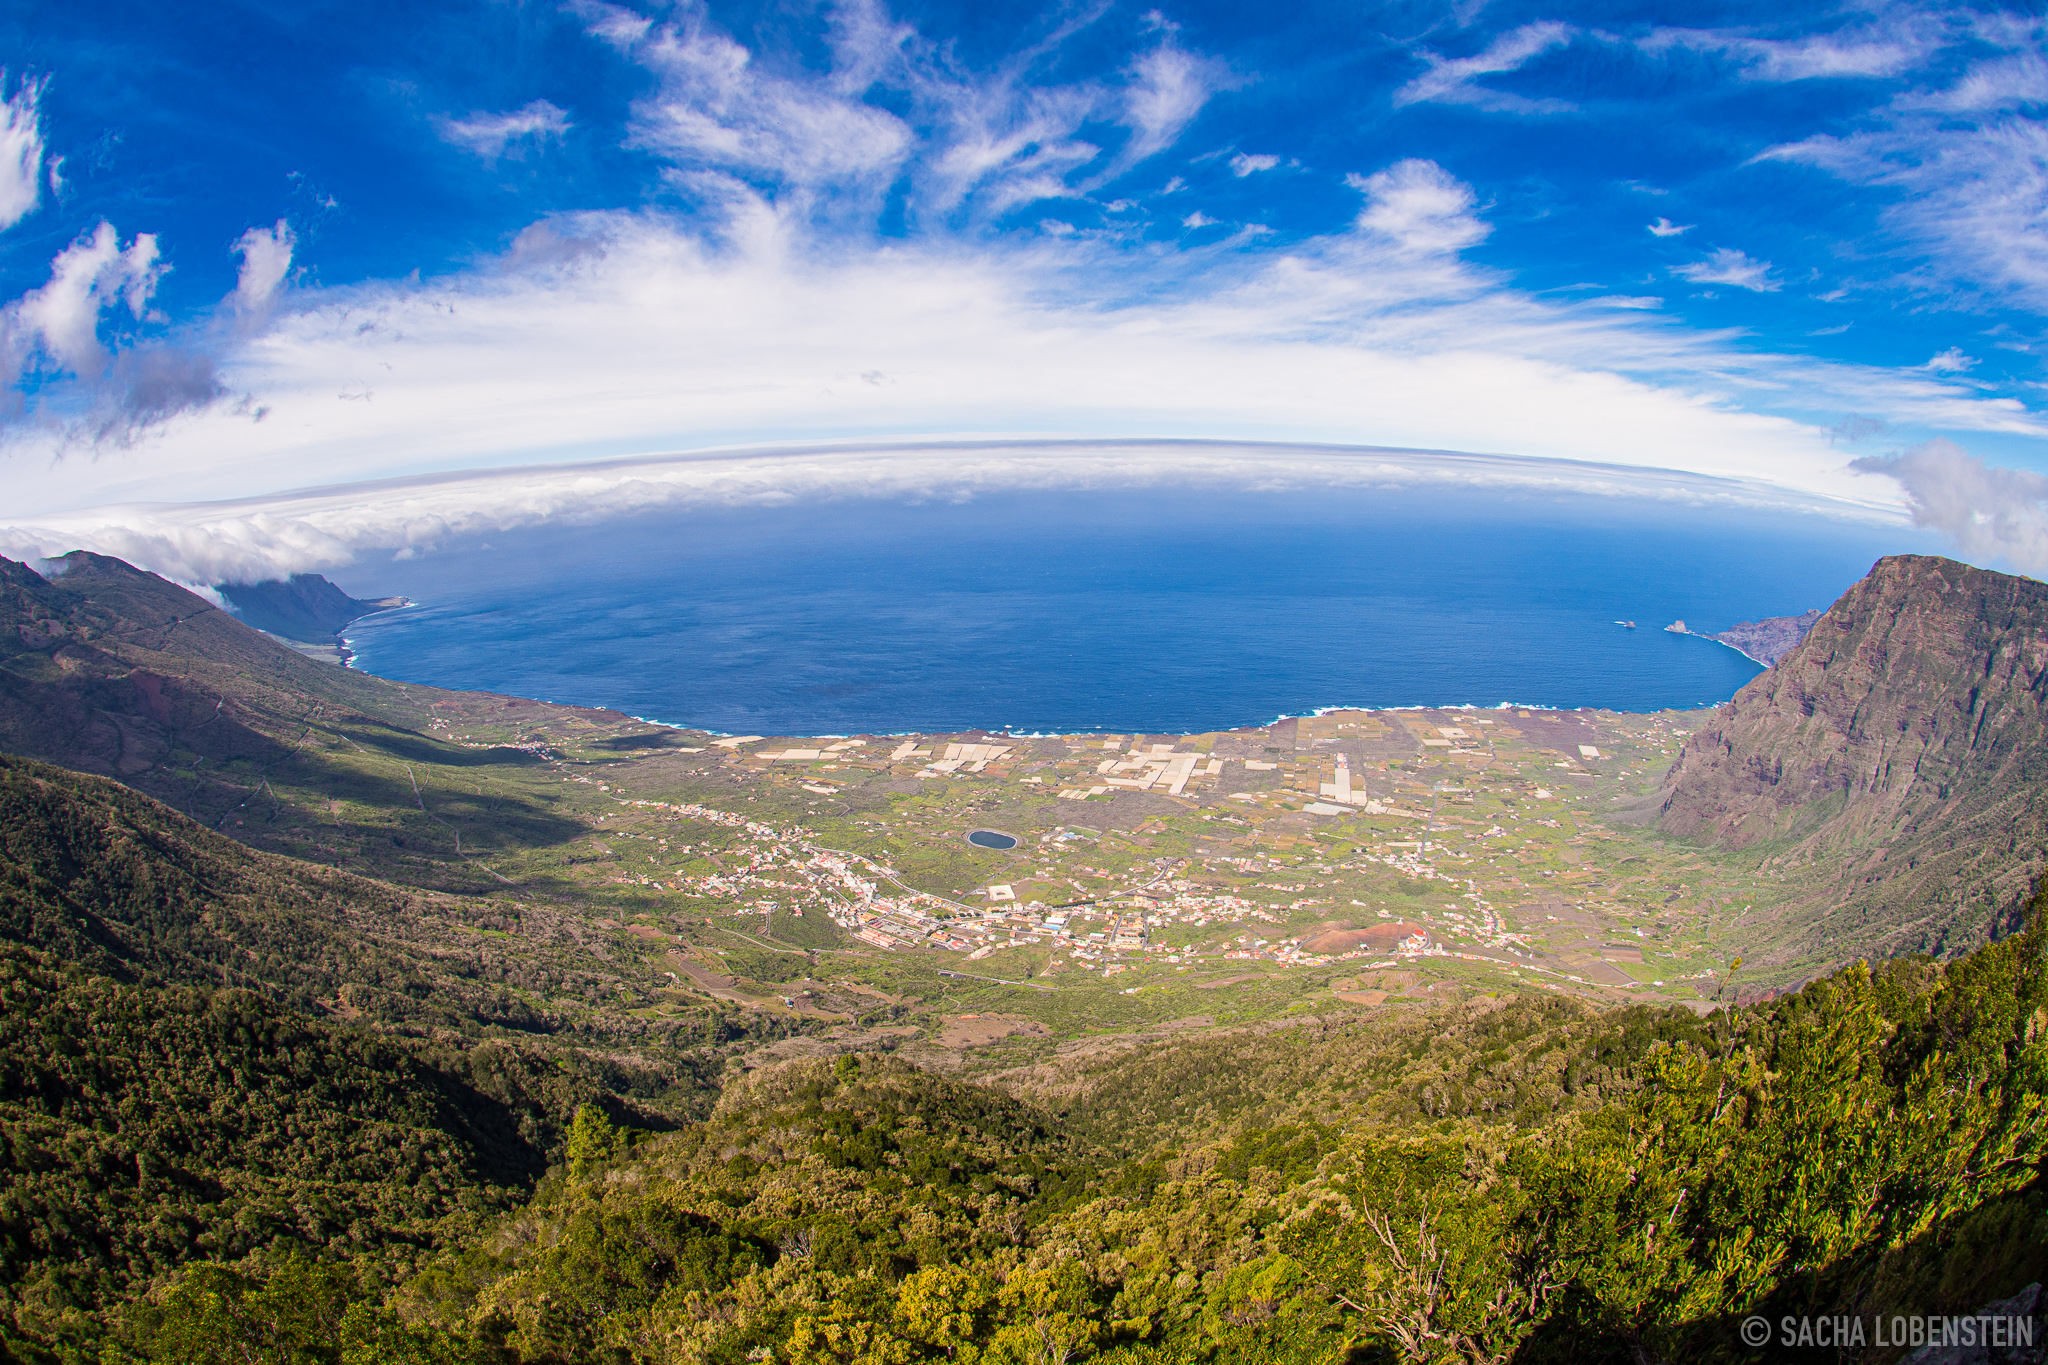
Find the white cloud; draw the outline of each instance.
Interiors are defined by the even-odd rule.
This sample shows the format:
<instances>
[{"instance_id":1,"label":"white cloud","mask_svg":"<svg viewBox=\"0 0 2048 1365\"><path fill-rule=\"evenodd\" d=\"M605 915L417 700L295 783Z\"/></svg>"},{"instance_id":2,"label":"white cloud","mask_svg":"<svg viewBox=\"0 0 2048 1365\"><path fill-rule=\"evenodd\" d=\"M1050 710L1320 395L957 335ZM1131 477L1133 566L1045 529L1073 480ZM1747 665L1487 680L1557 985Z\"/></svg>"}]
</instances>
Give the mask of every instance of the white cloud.
<instances>
[{"instance_id":1,"label":"white cloud","mask_svg":"<svg viewBox=\"0 0 2048 1365\"><path fill-rule=\"evenodd\" d=\"M1164 35L1129 64L1120 83L1049 84L1031 78L1039 59L1096 17L1098 10L1071 21L1044 42L984 72L963 68L950 46L930 43L869 0L854 0L831 13L828 67L822 71L764 61L689 8L671 23L627 22L611 5L581 0L577 8L592 30L657 76L658 89L635 106L633 141L675 164L695 192L715 201L763 194L782 211L824 216L872 213L882 189L907 176L912 190L905 208L915 223L945 223L965 204L974 220L986 220L1039 200L1081 197L1173 144L1216 91L1238 83L1222 63L1178 45L1170 24L1152 25ZM1078 134L1084 126L1121 125L1126 135L1110 150ZM750 190L718 180L734 177Z\"/></svg>"},{"instance_id":2,"label":"white cloud","mask_svg":"<svg viewBox=\"0 0 2048 1365\"><path fill-rule=\"evenodd\" d=\"M1399 245L1405 251L1439 255L1456 253L1484 239L1491 229L1475 215L1475 198L1470 188L1431 161L1410 158L1371 176L1347 176L1347 183L1367 195L1368 203L1357 220L1358 225Z\"/></svg>"},{"instance_id":3,"label":"white cloud","mask_svg":"<svg viewBox=\"0 0 2048 1365\"><path fill-rule=\"evenodd\" d=\"M1213 218L1198 210L1189 214L1182 219L1182 226L1191 229L1196 229L1216 224L1219 220Z\"/></svg>"},{"instance_id":4,"label":"white cloud","mask_svg":"<svg viewBox=\"0 0 2048 1365\"><path fill-rule=\"evenodd\" d=\"M1179 47L1170 38L1136 61L1124 97L1125 120L1134 133L1120 160L1123 165L1133 165L1169 147L1198 114L1212 94L1235 83L1221 63Z\"/></svg>"},{"instance_id":5,"label":"white cloud","mask_svg":"<svg viewBox=\"0 0 2048 1365\"><path fill-rule=\"evenodd\" d=\"M1080 192L1067 177L1095 163L1102 149L1073 135L1106 102L1102 91L1087 87L1029 88L1006 78L990 81L922 79L917 83L925 106L937 115L940 145L920 166L918 208L926 216L943 216L977 193L977 207L984 216L995 216L1021 204L1047 199L1076 197Z\"/></svg>"},{"instance_id":6,"label":"white cloud","mask_svg":"<svg viewBox=\"0 0 2048 1365\"><path fill-rule=\"evenodd\" d=\"M508 154L518 155L524 147L563 138L572 126L565 111L545 99L537 99L517 110L495 114L475 112L463 118L442 116L434 121L442 140L471 152L487 163L493 163Z\"/></svg>"},{"instance_id":7,"label":"white cloud","mask_svg":"<svg viewBox=\"0 0 2048 1365\"><path fill-rule=\"evenodd\" d=\"M1231 157L1228 163L1233 174L1239 178L1244 178L1254 173L1274 169L1279 165L1280 160L1278 156L1270 154L1251 154L1239 153Z\"/></svg>"},{"instance_id":8,"label":"white cloud","mask_svg":"<svg viewBox=\"0 0 2048 1365\"><path fill-rule=\"evenodd\" d=\"M1996 294L2008 294L2032 308L2048 307L2048 127L2019 113L1995 113L1970 121L1909 108L1878 129L1841 136L1821 135L1770 149L1764 157L1814 166L1853 184L1900 191L1882 220L1908 247L1930 253L1933 258L1920 279L1906 278L1904 284L1936 287L1962 282Z\"/></svg>"},{"instance_id":9,"label":"white cloud","mask_svg":"<svg viewBox=\"0 0 2048 1365\"><path fill-rule=\"evenodd\" d=\"M2015 109L2022 106L2048 103L2048 64L2039 53L2026 52L1972 64L1953 85L1945 89L1911 93L1894 102L1897 109L1928 109L1951 113L1971 113Z\"/></svg>"},{"instance_id":10,"label":"white cloud","mask_svg":"<svg viewBox=\"0 0 2048 1365\"><path fill-rule=\"evenodd\" d=\"M121 302L139 319L167 267L159 262L156 236L138 233L124 249L112 224L102 220L93 232L68 246L53 260L50 281L5 307L0 322L14 374L41 358L59 370L87 378L97 377L107 366L109 355L98 334L100 313Z\"/></svg>"},{"instance_id":11,"label":"white cloud","mask_svg":"<svg viewBox=\"0 0 2048 1365\"><path fill-rule=\"evenodd\" d=\"M1674 267L1672 273L1695 283L1706 284L1722 284L1758 292L1777 292L1783 284L1770 276L1771 262L1753 260L1740 250L1729 248L1718 248L1704 260Z\"/></svg>"},{"instance_id":12,"label":"white cloud","mask_svg":"<svg viewBox=\"0 0 2048 1365\"><path fill-rule=\"evenodd\" d=\"M39 106L46 82L40 79L23 80L13 95L0 104L0 231L12 227L38 207L42 188L44 147ZM55 161L50 166L51 187L54 194L61 182L57 178L58 165ZM0 70L0 84L4 84L5 72Z\"/></svg>"},{"instance_id":13,"label":"white cloud","mask_svg":"<svg viewBox=\"0 0 2048 1365\"><path fill-rule=\"evenodd\" d=\"M1655 223L1648 225L1648 231L1660 238L1670 237L1680 235L1690 230L1693 225L1676 225L1668 217L1659 217Z\"/></svg>"},{"instance_id":14,"label":"white cloud","mask_svg":"<svg viewBox=\"0 0 2048 1365\"><path fill-rule=\"evenodd\" d=\"M828 185L867 186L886 183L912 147L911 129L900 119L834 84L764 70L753 54L690 11L675 22L640 26L622 21L612 6L587 6L594 27L658 77L658 90L635 105L633 140L638 145L689 166L731 173L797 191L819 190Z\"/></svg>"},{"instance_id":15,"label":"white cloud","mask_svg":"<svg viewBox=\"0 0 2048 1365\"><path fill-rule=\"evenodd\" d=\"M1460 104L1495 112L1531 114L1561 113L1573 110L1577 106L1559 99L1535 99L1500 91L1477 83L1481 76L1517 71L1540 54L1571 42L1578 30L1555 20L1527 24L1495 38L1483 52L1470 58L1448 59L1426 52L1419 54L1431 68L1394 92L1393 102L1397 107L1426 102Z\"/></svg>"},{"instance_id":16,"label":"white cloud","mask_svg":"<svg viewBox=\"0 0 2048 1365\"><path fill-rule=\"evenodd\" d=\"M754 442L874 439L929 433L1206 436L1458 449L1687 469L1830 495L1866 496L1846 481L1826 430L1849 410L1904 424L2048 435L2048 423L1934 372L1870 369L1754 352L1639 309L1532 297L1457 254L1485 233L1470 190L1430 162L1408 161L1353 182L1369 199L1352 230L1255 254L1197 245L1135 253L1097 234L1016 238L967 250L950 238L815 250L803 232L737 226L713 237L654 213L568 216L527 233L504 258L440 280L301 291L292 310L227 349L220 382L268 412L261 422L224 404L177 418L145 444L80 465L31 432L1 456L15 516L106 502L231 498L290 486Z\"/></svg>"},{"instance_id":17,"label":"white cloud","mask_svg":"<svg viewBox=\"0 0 2048 1365\"><path fill-rule=\"evenodd\" d=\"M1912 15L1900 21L1790 39L1764 39L1730 31L1667 28L1657 30L1638 42L1640 47L1653 53L1681 49L1720 56L1735 64L1744 79L1784 83L1811 79L1888 77L1913 69L1948 41L1948 35L1934 15Z\"/></svg>"},{"instance_id":18,"label":"white cloud","mask_svg":"<svg viewBox=\"0 0 2048 1365\"><path fill-rule=\"evenodd\" d=\"M1906 494L1915 525L1941 531L1965 555L1980 561L2002 561L2030 575L2048 574L2048 477L2035 473L1991 466L1949 440L1938 438L1894 455L1854 460L1852 469L1893 478Z\"/></svg>"},{"instance_id":19,"label":"white cloud","mask_svg":"<svg viewBox=\"0 0 2048 1365\"><path fill-rule=\"evenodd\" d=\"M147 307L168 267L160 260L156 236L140 232L124 248L112 224L103 221L52 260L50 281L0 309L0 372L15 383L29 377L34 406L17 396L12 411L0 414L16 425L14 454L24 438L38 441L51 470L68 463L70 478L90 488L95 470L62 457L81 440L103 450L132 448L143 434L178 414L208 406L222 395L212 354L207 349L169 343L146 335L130 336L118 351L109 348L100 336L101 315L124 306L137 323L160 324L165 320ZM34 438L19 428L25 418Z\"/></svg>"},{"instance_id":20,"label":"white cloud","mask_svg":"<svg viewBox=\"0 0 2048 1365\"><path fill-rule=\"evenodd\" d=\"M242 259L235 292L231 297L231 307L245 315L259 315L266 312L290 268L296 241L287 220L279 219L271 229L249 228L232 248Z\"/></svg>"},{"instance_id":21,"label":"white cloud","mask_svg":"<svg viewBox=\"0 0 2048 1365\"><path fill-rule=\"evenodd\" d=\"M1959 348L1952 347L1939 353L1926 362L1923 368L1932 373L1941 374L1959 374L1967 371L1976 365L1977 361L1963 353Z\"/></svg>"},{"instance_id":22,"label":"white cloud","mask_svg":"<svg viewBox=\"0 0 2048 1365\"><path fill-rule=\"evenodd\" d=\"M1027 73L1062 37L991 71L971 71L870 4L835 10L827 70L750 52L682 8L660 23L586 1L578 13L654 77L634 116L634 136L698 195L691 211L569 214L531 225L502 257L432 280L302 289L261 325L218 327L220 376L204 354L159 347L110 364L95 331L100 312L155 277L154 244L80 243L100 253L6 315L17 354L59 365L62 346L107 370L131 412L168 423L146 440L81 463L48 430L22 429L0 456L15 518L112 502L179 502L484 466L534 466L644 452L945 435L1210 437L1467 450L1694 470L1717 477L1867 502L1871 483L1844 475L1829 430L1850 410L1906 427L2048 436L2048 422L1939 368L1832 365L1657 316L1652 299L1539 297L1461 256L1490 231L1474 191L1437 163L1411 158L1347 180L1366 200L1347 229L1278 246L1265 226L1137 244L1135 229L1029 214L1039 231L995 234L987 220L1032 199L1090 197L1122 163L1185 129L1229 73L1178 48L1170 27L1118 77L1036 86ZM288 226L243 236L243 284L228 307L250 319L290 275ZM303 533L319 555L373 541L287 524L304 501L263 502L271 564ZM1768 264L1725 250L1680 272L1705 282L1777 289ZM929 464L841 461L819 487L850 488L855 469L893 489ZM906 236L874 234L883 186L909 186ZM783 464L755 455L731 467L742 485ZM1146 466L1207 468L1185 444ZM520 475L507 474L489 496L517 503ZM1530 54L1554 43L1535 25L1518 40ZM534 516L584 503L535 495ZM250 397L240 410L209 400L225 386ZM440 494L420 525L461 511ZM151 536L196 524L164 512ZM1019 479L1052 465L1007 463Z\"/></svg>"},{"instance_id":23,"label":"white cloud","mask_svg":"<svg viewBox=\"0 0 2048 1365\"><path fill-rule=\"evenodd\" d=\"M493 471L472 471L205 504L110 507L0 527L0 555L33 560L80 548L111 554L184 582L250 581L336 568L372 552L408 556L456 540L557 520L589 523L639 511L874 500L954 500L1002 491L1100 490L1164 485L1261 491L1433 487L1626 497L1692 505L1787 509L1867 521L1894 521L1896 514L1740 479L1702 477L1643 467L1401 449L1211 440L940 440L931 442L714 451Z\"/></svg>"}]
</instances>

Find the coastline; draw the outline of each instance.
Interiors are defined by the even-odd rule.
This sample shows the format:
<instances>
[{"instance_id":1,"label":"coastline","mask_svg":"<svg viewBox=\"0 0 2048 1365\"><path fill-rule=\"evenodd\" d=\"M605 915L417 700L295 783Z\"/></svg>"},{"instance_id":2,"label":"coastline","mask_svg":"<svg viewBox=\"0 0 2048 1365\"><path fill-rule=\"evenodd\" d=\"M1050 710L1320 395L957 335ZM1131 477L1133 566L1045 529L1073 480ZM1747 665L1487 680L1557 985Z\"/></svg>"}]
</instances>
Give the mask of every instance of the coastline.
<instances>
[{"instance_id":1,"label":"coastline","mask_svg":"<svg viewBox=\"0 0 2048 1365\"><path fill-rule=\"evenodd\" d=\"M1772 667L1771 663L1757 658L1737 645L1713 635L1708 635L1688 629L1680 629L1668 626L1663 629L1668 633L1676 634L1704 640L1734 651L1762 668L1767 669Z\"/></svg>"},{"instance_id":2,"label":"coastline","mask_svg":"<svg viewBox=\"0 0 2048 1365\"><path fill-rule=\"evenodd\" d=\"M1806 628L1797 631L1786 645L1786 650L1806 638L1806 630L1812 629L1812 621L1822 617L1818 609L1800 616L1766 616L1761 620L1747 620L1717 634L1706 634L1689 626L1682 620L1675 620L1665 627L1665 634L1688 634L1698 641L1707 641L1724 649L1731 649L1761 669L1774 667L1773 659L1760 659L1727 637L1741 630L1796 620L1807 620ZM1780 651L1780 657L1784 657L1784 651Z\"/></svg>"},{"instance_id":3,"label":"coastline","mask_svg":"<svg viewBox=\"0 0 2048 1365\"><path fill-rule=\"evenodd\" d=\"M341 633L358 622L373 616L386 614L411 608L420 604L414 599L403 596L394 596L376 600L372 610L344 621L334 634L335 663L342 668L351 668L358 655L352 640ZM366 667L356 671L371 672Z\"/></svg>"},{"instance_id":4,"label":"coastline","mask_svg":"<svg viewBox=\"0 0 2048 1365\"><path fill-rule=\"evenodd\" d=\"M1420 703L1396 706L1329 705L1297 713L1282 713L1267 721L1218 726L1202 730L1140 730L1129 727L1080 728L1057 730L1032 730L974 725L913 730L823 731L791 732L768 736L745 736L749 739L769 738L802 739L904 738L956 734L983 734L1018 739L1052 739L1067 736L1132 736L1224 734L1236 731L1264 729L1291 721L1311 720L1332 714L1480 712L1524 711L1563 715L1587 712L1620 716L1648 716L1709 710L1728 705L1731 698L1649 710L1593 706L1572 707L1518 702L1436 704ZM716 739L735 739L738 733L629 713L634 721L676 732L704 735ZM531 698L548 704L581 707L596 704L552 698Z\"/></svg>"}]
</instances>

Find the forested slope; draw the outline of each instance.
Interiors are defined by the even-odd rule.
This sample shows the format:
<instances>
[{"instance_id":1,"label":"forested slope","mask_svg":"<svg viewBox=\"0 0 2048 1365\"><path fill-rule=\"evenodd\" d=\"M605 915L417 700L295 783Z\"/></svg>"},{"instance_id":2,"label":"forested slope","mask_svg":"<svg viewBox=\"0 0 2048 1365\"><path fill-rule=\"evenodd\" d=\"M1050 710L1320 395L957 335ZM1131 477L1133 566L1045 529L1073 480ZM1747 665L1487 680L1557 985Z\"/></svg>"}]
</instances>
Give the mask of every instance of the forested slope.
<instances>
[{"instance_id":1,"label":"forested slope","mask_svg":"<svg viewBox=\"0 0 2048 1365\"><path fill-rule=\"evenodd\" d=\"M443 1224L510 1207L559 1153L575 1109L594 1100L646 1127L667 1126L708 1105L723 1043L759 1026L714 1005L646 1023L619 1006L620 973L531 911L516 935L477 926L505 913L251 850L111 780L0 755L0 1242L0 1322L86 1341L106 1335L100 1312L179 1264L294 1248L394 1264L451 1236Z\"/></svg>"},{"instance_id":2,"label":"forested slope","mask_svg":"<svg viewBox=\"0 0 2048 1365\"><path fill-rule=\"evenodd\" d=\"M294 1013L249 990L133 986L11 946L0 948L0 1327L84 1343L105 1339L101 1309L144 1290L154 1277L194 1261L297 1247L325 1256L360 1254L403 1271L413 1254L479 1228L481 1215L511 1207L545 1168L578 1104L610 1096L602 1079L505 1045L461 1047L391 1037L368 1028Z\"/></svg>"},{"instance_id":3,"label":"forested slope","mask_svg":"<svg viewBox=\"0 0 2048 1365\"><path fill-rule=\"evenodd\" d=\"M0 936L124 981L248 987L299 1009L343 1010L387 1020L445 1023L511 1013L511 1007L493 1008L481 983L449 980L427 953L393 945L401 934L417 938L431 898L367 879L253 851L115 783L0 754Z\"/></svg>"},{"instance_id":4,"label":"forested slope","mask_svg":"<svg viewBox=\"0 0 2048 1365\"><path fill-rule=\"evenodd\" d=\"M288 1267L289 1308L255 1276L199 1271L128 1319L138 1344L158 1341L160 1358L225 1360L260 1333L295 1324L320 1346L264 1359L685 1362L1140 1361L1650 1361L1833 1358L1745 1346L1734 1326L1749 1314L1961 1313L2009 1293L2048 1270L2048 1211L2038 1176L2048 1137L2048 971L2037 899L2035 928L1946 966L1910 959L1874 973L1860 965L1775 1003L1714 1016L1687 1037L1645 1037L1605 1102L1522 1127L1420 1115L1404 1127L1348 1123L1339 1111L1317 1132L1222 1126L1161 1142L1149 1118L1120 1151L1107 1115L1079 1133L1047 1110L874 1057L784 1064L729 1090L711 1119L667 1136L632 1135L584 1113L570 1155L524 1208L395 1290L337 1273L313 1284L306 1267ZM1241 1053L1226 1081L1180 1057L1125 1060L1134 1090L1152 1089L1152 1064L1187 1088L1237 1084L1261 1059ZM1559 1063L1583 1062L1588 1043L1561 1040Z\"/></svg>"},{"instance_id":5,"label":"forested slope","mask_svg":"<svg viewBox=\"0 0 2048 1365\"><path fill-rule=\"evenodd\" d=\"M637 1012L653 1001L649 972L615 960L589 944L579 915L542 905L470 900L424 892L250 849L112 781L0 754L0 937L126 981L245 987L285 1005L417 1033L434 1030L612 1053L634 1048L644 1060L642 1085L697 1087L692 1056L700 1046L774 1033L788 1025L709 1003L654 1019Z\"/></svg>"}]
</instances>

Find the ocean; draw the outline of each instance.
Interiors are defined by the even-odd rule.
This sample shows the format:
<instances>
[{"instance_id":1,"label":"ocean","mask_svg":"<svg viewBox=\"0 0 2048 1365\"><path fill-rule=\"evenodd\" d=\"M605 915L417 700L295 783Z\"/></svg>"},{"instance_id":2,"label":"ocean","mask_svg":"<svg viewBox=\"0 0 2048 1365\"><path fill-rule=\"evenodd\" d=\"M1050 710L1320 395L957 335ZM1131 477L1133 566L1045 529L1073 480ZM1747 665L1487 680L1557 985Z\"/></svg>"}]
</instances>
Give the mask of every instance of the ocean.
<instances>
[{"instance_id":1,"label":"ocean","mask_svg":"<svg viewBox=\"0 0 2048 1365\"><path fill-rule=\"evenodd\" d=\"M1884 553L1936 551L1924 534L1795 514L1743 513L1641 500L1370 491L1332 494L1260 493L1034 494L927 505L854 502L637 516L590 526L547 525L329 574L356 596L406 594L417 606L359 621L347 632L361 668L391 678L618 709L650 720L723 732L797 735L960 731L1186 733L1254 724L1331 707L1510 705L1650 711L1723 702L1760 670L1733 649L1660 629L1681 617L1696 631L1828 605Z\"/></svg>"}]
</instances>

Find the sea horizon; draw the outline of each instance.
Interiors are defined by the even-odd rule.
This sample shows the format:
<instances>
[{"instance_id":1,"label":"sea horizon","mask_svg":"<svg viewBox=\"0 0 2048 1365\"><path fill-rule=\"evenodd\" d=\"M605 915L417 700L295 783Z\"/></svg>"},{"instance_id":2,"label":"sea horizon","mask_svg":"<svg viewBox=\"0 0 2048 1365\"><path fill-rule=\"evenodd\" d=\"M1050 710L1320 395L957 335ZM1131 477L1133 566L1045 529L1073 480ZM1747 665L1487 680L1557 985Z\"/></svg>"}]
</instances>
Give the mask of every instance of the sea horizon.
<instances>
[{"instance_id":1,"label":"sea horizon","mask_svg":"<svg viewBox=\"0 0 2048 1365\"><path fill-rule=\"evenodd\" d=\"M1252 495L1021 495L954 506L851 504L636 518L512 533L333 575L357 596L408 595L415 606L358 620L346 633L357 667L384 677L613 709L658 724L725 735L1204 733L1338 710L1519 709L1689 710L1724 702L1762 668L1725 643L1661 629L1682 618L1707 635L1740 622L1825 608L1882 554L1921 551L1927 538L1909 530L1780 515L1647 507L1635 501L1379 492L1312 499Z\"/></svg>"}]
</instances>

